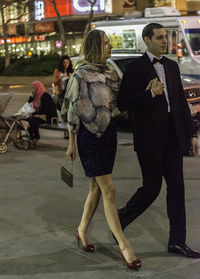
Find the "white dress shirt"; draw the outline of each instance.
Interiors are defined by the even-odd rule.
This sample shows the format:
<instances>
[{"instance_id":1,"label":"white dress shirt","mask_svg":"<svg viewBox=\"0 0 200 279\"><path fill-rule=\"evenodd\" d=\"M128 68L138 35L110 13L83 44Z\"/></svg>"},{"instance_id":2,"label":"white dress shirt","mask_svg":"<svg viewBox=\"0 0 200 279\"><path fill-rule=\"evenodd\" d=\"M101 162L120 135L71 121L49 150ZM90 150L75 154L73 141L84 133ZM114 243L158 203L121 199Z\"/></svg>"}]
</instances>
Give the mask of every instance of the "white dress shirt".
<instances>
[{"instance_id":1,"label":"white dress shirt","mask_svg":"<svg viewBox=\"0 0 200 279\"><path fill-rule=\"evenodd\" d=\"M165 73L163 64L159 63L156 63L153 65L160 80L163 84L164 86L163 90L164 90L165 97L168 105L168 112L170 112L170 106L168 94L167 88L166 81ZM146 52L148 56L151 61L152 62L154 58L154 57L159 60L160 59L162 58L162 55L159 59L153 55L148 51Z\"/></svg>"}]
</instances>

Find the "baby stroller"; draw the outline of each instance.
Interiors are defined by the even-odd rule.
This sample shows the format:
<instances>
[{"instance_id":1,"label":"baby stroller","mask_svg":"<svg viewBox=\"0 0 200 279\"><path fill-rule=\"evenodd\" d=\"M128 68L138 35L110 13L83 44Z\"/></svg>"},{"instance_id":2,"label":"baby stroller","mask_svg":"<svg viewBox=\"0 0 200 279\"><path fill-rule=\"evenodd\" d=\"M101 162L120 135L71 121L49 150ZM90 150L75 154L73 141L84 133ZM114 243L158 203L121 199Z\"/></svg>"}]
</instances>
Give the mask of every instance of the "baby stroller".
<instances>
[{"instance_id":1,"label":"baby stroller","mask_svg":"<svg viewBox=\"0 0 200 279\"><path fill-rule=\"evenodd\" d=\"M0 154L5 153L6 153L8 148L6 143L10 141L8 140L12 140L14 144L17 148L26 150L30 148L31 139L26 127L23 121L23 117L18 115L18 116L3 117L2 114L11 100L14 94L10 93L0 93Z\"/></svg>"}]
</instances>

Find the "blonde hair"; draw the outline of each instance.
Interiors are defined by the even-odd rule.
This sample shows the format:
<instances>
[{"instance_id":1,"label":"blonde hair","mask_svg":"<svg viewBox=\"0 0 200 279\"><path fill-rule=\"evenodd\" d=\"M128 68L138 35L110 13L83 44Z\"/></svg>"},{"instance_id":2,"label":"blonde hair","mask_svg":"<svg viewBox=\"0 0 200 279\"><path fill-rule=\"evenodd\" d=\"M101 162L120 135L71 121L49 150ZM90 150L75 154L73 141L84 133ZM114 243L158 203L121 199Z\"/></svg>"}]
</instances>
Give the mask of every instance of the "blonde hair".
<instances>
[{"instance_id":1,"label":"blonde hair","mask_svg":"<svg viewBox=\"0 0 200 279\"><path fill-rule=\"evenodd\" d=\"M87 61L91 63L99 63L103 61L104 51L104 36L106 35L104 31L102 30L93 30L89 32L85 38L83 47L83 51L86 62Z\"/></svg>"}]
</instances>

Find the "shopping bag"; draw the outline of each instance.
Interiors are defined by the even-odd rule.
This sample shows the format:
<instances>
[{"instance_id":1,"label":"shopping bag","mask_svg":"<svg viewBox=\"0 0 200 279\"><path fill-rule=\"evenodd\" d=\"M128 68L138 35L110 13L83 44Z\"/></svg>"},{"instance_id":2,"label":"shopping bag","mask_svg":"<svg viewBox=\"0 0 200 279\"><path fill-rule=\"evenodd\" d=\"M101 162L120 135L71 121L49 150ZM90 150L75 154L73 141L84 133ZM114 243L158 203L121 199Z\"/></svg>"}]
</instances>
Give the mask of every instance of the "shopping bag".
<instances>
[{"instance_id":1,"label":"shopping bag","mask_svg":"<svg viewBox=\"0 0 200 279\"><path fill-rule=\"evenodd\" d=\"M16 115L20 115L25 117L23 118L27 118L31 116L33 112L34 114L35 110L35 107L34 109L32 101L31 103L30 103L28 102L24 104L19 110Z\"/></svg>"}]
</instances>

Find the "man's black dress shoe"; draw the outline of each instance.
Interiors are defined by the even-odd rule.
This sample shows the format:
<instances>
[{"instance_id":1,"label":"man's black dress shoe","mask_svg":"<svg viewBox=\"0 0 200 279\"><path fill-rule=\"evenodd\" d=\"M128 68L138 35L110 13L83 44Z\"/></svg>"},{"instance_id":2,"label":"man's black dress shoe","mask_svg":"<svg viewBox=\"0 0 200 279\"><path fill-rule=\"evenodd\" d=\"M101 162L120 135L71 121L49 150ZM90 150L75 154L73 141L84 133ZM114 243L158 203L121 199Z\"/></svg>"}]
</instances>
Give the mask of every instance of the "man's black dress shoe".
<instances>
[{"instance_id":1,"label":"man's black dress shoe","mask_svg":"<svg viewBox=\"0 0 200 279\"><path fill-rule=\"evenodd\" d=\"M173 253L179 254L185 256L185 257L196 258L200 258L200 253L197 252L192 250L185 244L178 245L174 244L170 244L169 242L168 247L168 252Z\"/></svg>"}]
</instances>

